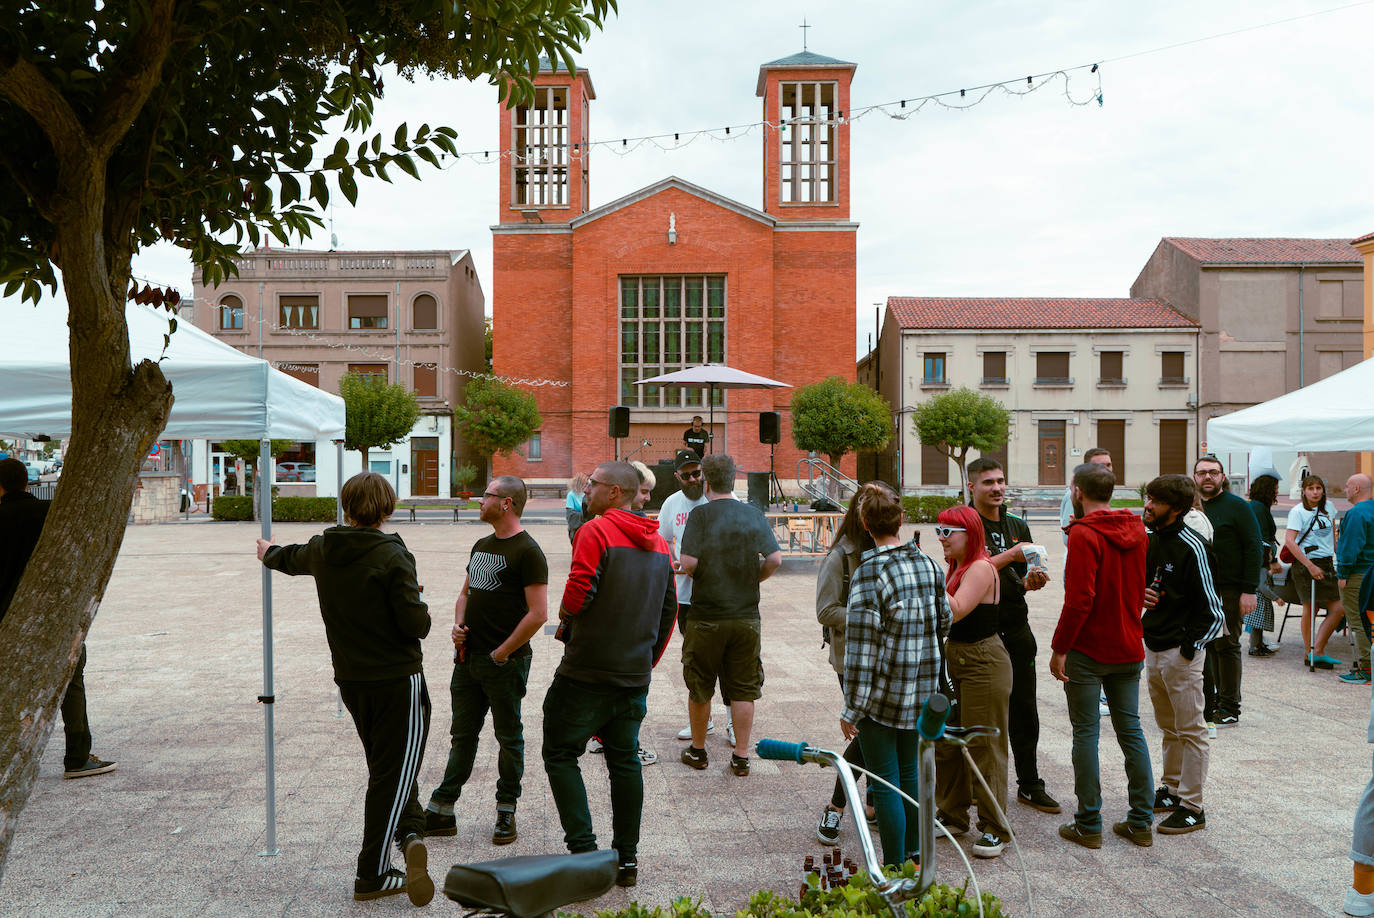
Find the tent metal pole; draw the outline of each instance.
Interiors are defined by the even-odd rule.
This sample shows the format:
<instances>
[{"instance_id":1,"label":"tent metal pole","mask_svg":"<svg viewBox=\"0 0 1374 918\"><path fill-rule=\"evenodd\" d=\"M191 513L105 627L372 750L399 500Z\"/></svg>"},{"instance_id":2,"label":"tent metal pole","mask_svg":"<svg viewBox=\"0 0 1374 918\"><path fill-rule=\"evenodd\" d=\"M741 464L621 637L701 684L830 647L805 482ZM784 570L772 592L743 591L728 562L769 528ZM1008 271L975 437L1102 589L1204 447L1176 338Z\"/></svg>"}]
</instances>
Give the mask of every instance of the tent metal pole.
<instances>
[{"instance_id":1,"label":"tent metal pole","mask_svg":"<svg viewBox=\"0 0 1374 918\"><path fill-rule=\"evenodd\" d=\"M271 570L263 564L262 571L263 650L263 692L258 699L264 706L265 751L266 843L259 856L274 856L278 854L275 805L274 697L273 690L273 644ZM271 540L272 492L270 470L271 456L269 440L263 438L261 442L256 479L260 502L261 535L263 539Z\"/></svg>"},{"instance_id":2,"label":"tent metal pole","mask_svg":"<svg viewBox=\"0 0 1374 918\"><path fill-rule=\"evenodd\" d=\"M344 526L344 518L342 509L341 496L343 478L344 440L335 440L336 452L336 525ZM334 716L342 719L345 715L345 711L341 696L341 690L336 686L336 711Z\"/></svg>"}]
</instances>

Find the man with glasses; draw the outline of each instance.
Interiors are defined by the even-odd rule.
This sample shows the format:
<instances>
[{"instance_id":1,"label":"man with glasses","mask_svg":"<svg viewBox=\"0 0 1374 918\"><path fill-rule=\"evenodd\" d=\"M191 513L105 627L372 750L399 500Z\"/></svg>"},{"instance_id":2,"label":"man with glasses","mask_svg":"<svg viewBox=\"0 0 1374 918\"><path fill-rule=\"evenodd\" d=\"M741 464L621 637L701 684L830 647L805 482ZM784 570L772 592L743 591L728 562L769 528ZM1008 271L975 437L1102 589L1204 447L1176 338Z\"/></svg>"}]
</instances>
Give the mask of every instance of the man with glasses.
<instances>
[{"instance_id":1,"label":"man with glasses","mask_svg":"<svg viewBox=\"0 0 1374 918\"><path fill-rule=\"evenodd\" d=\"M1216 556L1215 585L1221 600L1226 626L1221 636L1208 645L1203 674L1204 718L1211 729L1238 725L1241 709L1242 664L1240 647L1241 619L1254 611L1262 551L1258 523L1246 500L1226 490L1224 469L1218 457L1204 454L1195 464L1193 477L1203 502L1203 509L1214 530L1212 546Z\"/></svg>"},{"instance_id":2,"label":"man with glasses","mask_svg":"<svg viewBox=\"0 0 1374 918\"><path fill-rule=\"evenodd\" d=\"M465 580L455 604L452 638L456 648L451 687L452 707L451 746L443 779L426 806L426 835L456 835L455 803L470 776L487 712L491 712L493 731L499 746L495 797L497 814L491 842L503 846L517 839L515 815L524 769L524 743L521 713L532 657L529 642L547 620L548 565L542 550L520 523L528 492L521 478L503 475L489 483L480 499L480 519L492 527L493 533L479 540L472 549Z\"/></svg>"},{"instance_id":3,"label":"man with glasses","mask_svg":"<svg viewBox=\"0 0 1374 918\"><path fill-rule=\"evenodd\" d=\"M559 612L560 624L557 637L565 643L564 653L544 700L543 762L570 853L597 850L585 785L578 761L592 736L600 737L609 781L612 813L612 846L618 853L617 885L625 887L637 885L637 856L643 797L642 765L636 754L654 664L660 659L670 637L677 608L671 557L654 521L630 511L640 481L633 467L624 461L600 464L589 481L584 511L589 519L578 532Z\"/></svg>"}]
</instances>

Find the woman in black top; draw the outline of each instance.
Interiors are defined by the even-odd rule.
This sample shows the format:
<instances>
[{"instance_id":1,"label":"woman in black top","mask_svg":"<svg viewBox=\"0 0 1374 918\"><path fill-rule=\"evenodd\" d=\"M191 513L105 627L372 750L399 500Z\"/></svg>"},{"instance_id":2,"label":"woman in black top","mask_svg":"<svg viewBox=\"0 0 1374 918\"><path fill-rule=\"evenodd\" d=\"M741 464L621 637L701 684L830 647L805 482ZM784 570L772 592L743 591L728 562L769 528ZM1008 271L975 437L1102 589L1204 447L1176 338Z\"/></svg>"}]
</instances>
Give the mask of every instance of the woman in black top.
<instances>
[{"instance_id":1,"label":"woman in black top","mask_svg":"<svg viewBox=\"0 0 1374 918\"><path fill-rule=\"evenodd\" d=\"M970 850L976 856L991 858L1001 854L1010 835L1005 819L1008 750L1007 727L1012 675L1011 660L998 634L999 578L987 552L981 516L970 506L957 506L941 511L935 531L947 561L946 588L953 621L945 647L946 665L961 724L997 727L997 737L972 739L967 748L992 794L991 801L967 767L959 748L946 744L937 745L936 797L940 819L951 834L958 835L969 828L968 807L975 798L978 803L977 827L981 834Z\"/></svg>"},{"instance_id":2,"label":"woman in black top","mask_svg":"<svg viewBox=\"0 0 1374 918\"><path fill-rule=\"evenodd\" d=\"M1282 567L1277 558L1276 541L1277 528L1271 509L1277 501L1278 480L1276 476L1265 474L1257 476L1252 482L1249 491L1249 504L1258 522L1262 546L1262 559L1255 611L1245 618L1245 623L1250 634L1249 645L1249 654L1253 656L1270 656L1277 652L1264 641L1264 631L1273 629L1273 592L1268 576L1282 572Z\"/></svg>"}]
</instances>

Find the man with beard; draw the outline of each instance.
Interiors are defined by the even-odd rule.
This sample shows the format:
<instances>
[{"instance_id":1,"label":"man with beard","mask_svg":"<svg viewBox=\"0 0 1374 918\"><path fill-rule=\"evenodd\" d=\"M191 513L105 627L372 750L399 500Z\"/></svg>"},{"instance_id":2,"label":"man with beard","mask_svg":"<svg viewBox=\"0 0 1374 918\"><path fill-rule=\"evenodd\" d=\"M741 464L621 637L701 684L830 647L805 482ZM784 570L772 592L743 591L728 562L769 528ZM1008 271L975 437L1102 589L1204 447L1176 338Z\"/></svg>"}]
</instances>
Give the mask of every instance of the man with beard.
<instances>
[{"instance_id":1,"label":"man with beard","mask_svg":"<svg viewBox=\"0 0 1374 918\"><path fill-rule=\"evenodd\" d=\"M1239 638L1242 618L1254 611L1262 551L1258 524L1246 500L1224 489L1225 474L1220 460L1210 454L1196 460L1193 477L1203 501L1203 509L1214 530L1212 545L1216 555L1215 581L1225 615L1225 628L1221 636L1208 646L1203 676L1205 722L1219 727L1237 726L1241 710L1242 663Z\"/></svg>"},{"instance_id":2,"label":"man with beard","mask_svg":"<svg viewBox=\"0 0 1374 918\"><path fill-rule=\"evenodd\" d=\"M665 499L659 514L659 532L669 547L675 571L678 602L678 626L684 636L691 607L692 578L681 572L680 558L682 538L691 510L708 502L704 492L704 479L699 456L690 449L678 450L675 460L675 477L681 489ZM691 724L678 732L678 740L691 740ZM733 723L728 721L726 730L729 743L734 744ZM713 720L708 720L707 733L714 732ZM729 699L723 696L722 701L728 713L730 705Z\"/></svg>"},{"instance_id":3,"label":"man with beard","mask_svg":"<svg viewBox=\"0 0 1374 918\"><path fill-rule=\"evenodd\" d=\"M1038 772L1037 757L1039 726L1035 682L1035 659L1038 647L1028 621L1029 612L1025 597L1026 592L1040 589L1049 581L1046 572L1039 568L1029 570L1021 544L1033 542L1030 530L1024 519L1008 512L1005 503L1006 480L1001 464L990 457L980 457L967 465L972 506L983 520L987 552L1000 577L999 634L1012 663L1012 686L1009 705L1009 741L1014 760L1018 787L1017 798L1021 803L1046 813L1055 814L1062 810L1058 802L1048 794Z\"/></svg>"},{"instance_id":4,"label":"man with beard","mask_svg":"<svg viewBox=\"0 0 1374 918\"><path fill-rule=\"evenodd\" d=\"M618 886L637 885L637 855L643 798L642 766L636 754L653 667L667 646L677 609L671 558L654 522L629 510L639 486L638 473L625 461L599 464L589 481L585 509L588 519L576 536L568 578L560 606L558 638L565 643L564 654L544 700L543 761L570 853L597 850L586 789L578 761L593 735L601 738L610 786L612 845L619 854Z\"/></svg>"},{"instance_id":5,"label":"man with beard","mask_svg":"<svg viewBox=\"0 0 1374 918\"><path fill-rule=\"evenodd\" d=\"M1202 675L1206 644L1220 636L1225 624L1222 607L1213 582L1214 561L1209 543L1183 521L1193 503L1195 484L1185 475L1164 475L1147 484L1142 520L1151 531L1146 562L1147 587L1144 600L1143 630L1147 682L1156 720L1163 734L1161 786L1155 792L1154 812L1171 812L1157 827L1161 834L1183 834L1207 827L1201 798L1210 755L1203 711Z\"/></svg>"},{"instance_id":6,"label":"man with beard","mask_svg":"<svg viewBox=\"0 0 1374 918\"><path fill-rule=\"evenodd\" d=\"M471 775L487 711L491 713L493 731L499 747L494 844L505 845L517 840L515 814L524 768L522 709L532 657L529 641L547 620L548 565L541 548L520 523L528 492L522 480L513 476L500 476L487 485L479 506L480 519L492 527L493 533L477 541L472 550L464 584L455 603L452 639L457 649L451 683L452 710L451 747L444 775L425 809L425 835L456 835L454 805Z\"/></svg>"}]
</instances>

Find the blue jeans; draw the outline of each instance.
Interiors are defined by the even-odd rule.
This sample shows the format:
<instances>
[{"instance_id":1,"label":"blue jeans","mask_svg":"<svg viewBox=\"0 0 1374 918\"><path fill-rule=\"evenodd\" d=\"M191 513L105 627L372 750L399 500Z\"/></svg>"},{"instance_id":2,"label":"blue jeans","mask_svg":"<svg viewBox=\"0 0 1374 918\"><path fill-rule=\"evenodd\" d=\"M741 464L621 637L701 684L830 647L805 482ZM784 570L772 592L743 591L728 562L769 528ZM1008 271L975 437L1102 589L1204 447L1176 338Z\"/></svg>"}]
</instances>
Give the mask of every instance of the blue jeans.
<instances>
[{"instance_id":1,"label":"blue jeans","mask_svg":"<svg viewBox=\"0 0 1374 918\"><path fill-rule=\"evenodd\" d=\"M533 655L512 658L502 665L496 664L488 653L473 653L466 662L456 662L450 684L452 704L451 745L443 779L431 796L431 803L450 808L458 798L472 770L487 712L491 712L493 731L499 746L495 801L513 808L520 795L524 766L524 745L521 709Z\"/></svg>"},{"instance_id":2,"label":"blue jeans","mask_svg":"<svg viewBox=\"0 0 1374 918\"><path fill-rule=\"evenodd\" d=\"M543 762L570 853L597 850L585 785L578 762L591 736L600 737L609 779L612 814L612 845L623 862L636 860L643 799L642 767L637 755L639 727L647 711L648 686L628 687L586 683L555 675L544 700Z\"/></svg>"},{"instance_id":3,"label":"blue jeans","mask_svg":"<svg viewBox=\"0 0 1374 918\"><path fill-rule=\"evenodd\" d=\"M858 737L866 767L875 774L898 786L913 799L917 799L918 785L918 733L914 730L902 730L880 724L865 717L858 725ZM873 782L871 786L873 805L876 811L885 865L900 865L907 857L919 854L919 826L917 810L887 786Z\"/></svg>"},{"instance_id":4,"label":"blue jeans","mask_svg":"<svg viewBox=\"0 0 1374 918\"><path fill-rule=\"evenodd\" d=\"M1123 753L1130 805L1127 821L1135 827L1151 826L1153 819L1154 791L1150 757L1138 716L1139 682L1143 663L1102 664L1077 651L1069 651L1066 663L1066 674L1069 680L1064 686L1072 732L1072 759L1078 808L1074 821L1083 833L1100 833L1102 828L1098 749L1100 712L1099 696L1105 694L1114 731Z\"/></svg>"}]
</instances>

